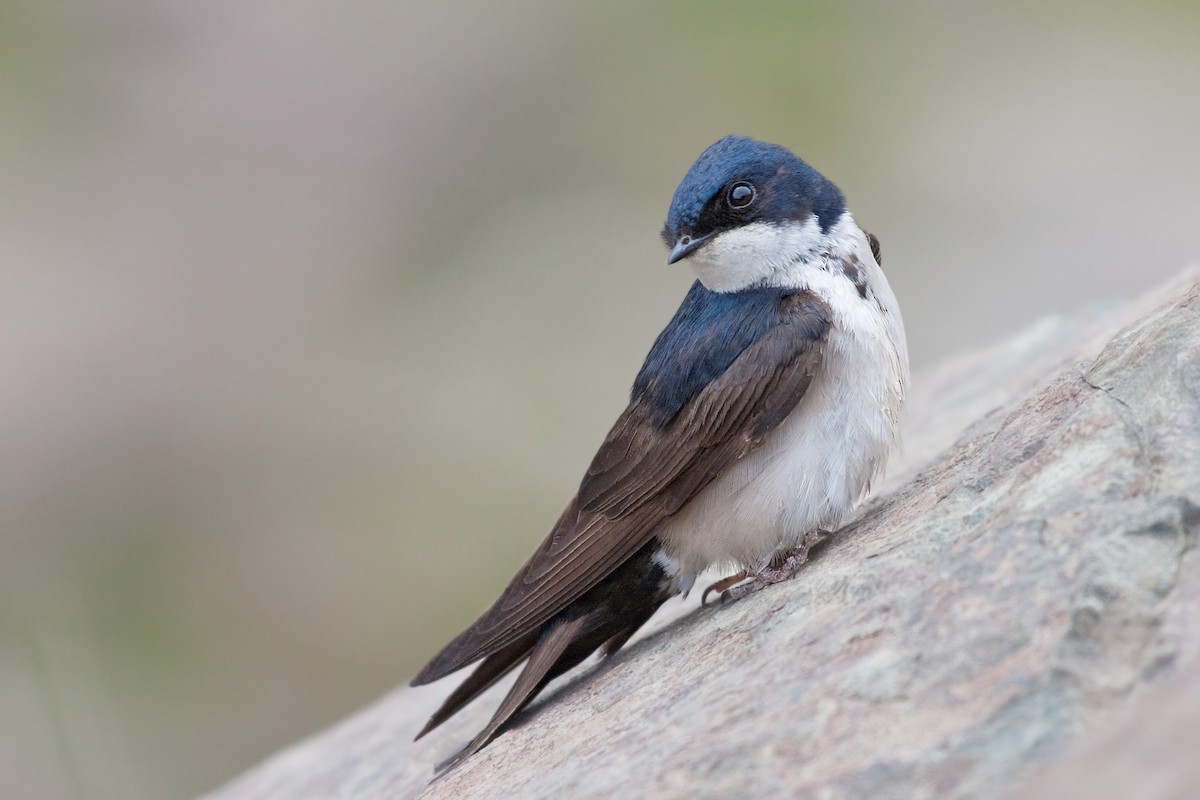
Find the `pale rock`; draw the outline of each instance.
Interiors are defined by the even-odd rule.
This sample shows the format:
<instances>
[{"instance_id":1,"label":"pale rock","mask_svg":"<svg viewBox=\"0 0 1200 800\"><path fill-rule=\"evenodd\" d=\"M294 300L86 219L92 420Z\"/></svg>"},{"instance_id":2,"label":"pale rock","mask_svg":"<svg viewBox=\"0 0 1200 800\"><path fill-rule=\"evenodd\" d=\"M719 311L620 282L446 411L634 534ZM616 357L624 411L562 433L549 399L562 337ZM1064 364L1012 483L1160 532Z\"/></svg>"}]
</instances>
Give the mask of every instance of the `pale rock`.
<instances>
[{"instance_id":1,"label":"pale rock","mask_svg":"<svg viewBox=\"0 0 1200 800\"><path fill-rule=\"evenodd\" d=\"M851 798L1200 797L1200 774L1188 743L1200 740L1200 644L1200 568L1194 551L1200 522L1200 273L1193 269L1167 287L1119 307L1054 317L1003 343L952 360L914 379L903 453L877 498L791 581L722 608L672 602L649 632L607 662L573 673L522 716L519 724L452 773L430 784L432 765L469 739L499 702L500 686L415 745L410 739L459 676L419 690L401 689L337 726L277 755L208 796L213 800L322 797L367 798Z\"/></svg>"}]
</instances>

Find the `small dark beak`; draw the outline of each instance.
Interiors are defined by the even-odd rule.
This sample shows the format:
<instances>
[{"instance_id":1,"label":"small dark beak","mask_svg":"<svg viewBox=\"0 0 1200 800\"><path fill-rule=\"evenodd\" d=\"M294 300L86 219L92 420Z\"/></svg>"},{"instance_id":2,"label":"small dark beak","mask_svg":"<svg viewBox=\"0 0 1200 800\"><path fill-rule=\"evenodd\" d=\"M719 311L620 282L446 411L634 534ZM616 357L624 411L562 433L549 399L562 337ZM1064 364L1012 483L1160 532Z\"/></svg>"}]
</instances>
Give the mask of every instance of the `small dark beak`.
<instances>
[{"instance_id":1,"label":"small dark beak","mask_svg":"<svg viewBox=\"0 0 1200 800\"><path fill-rule=\"evenodd\" d=\"M682 259L687 257L703 246L711 240L715 234L711 233L697 238L686 234L680 236L668 255L667 265L673 264Z\"/></svg>"}]
</instances>

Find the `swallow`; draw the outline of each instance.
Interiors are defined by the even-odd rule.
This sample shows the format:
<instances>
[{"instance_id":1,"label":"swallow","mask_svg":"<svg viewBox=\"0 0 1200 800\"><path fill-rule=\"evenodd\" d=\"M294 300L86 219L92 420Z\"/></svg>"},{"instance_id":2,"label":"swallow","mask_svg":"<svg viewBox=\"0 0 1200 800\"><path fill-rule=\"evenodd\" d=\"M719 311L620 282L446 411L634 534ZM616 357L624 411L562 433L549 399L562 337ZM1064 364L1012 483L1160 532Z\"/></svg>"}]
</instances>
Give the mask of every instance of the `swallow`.
<instances>
[{"instance_id":1,"label":"swallow","mask_svg":"<svg viewBox=\"0 0 1200 800\"><path fill-rule=\"evenodd\" d=\"M424 685L479 661L478 666L448 697L416 737L421 738L523 662L519 676L486 726L442 768L454 767L489 743L547 684L597 651L610 657L672 596L689 592L701 572L715 566L736 571L710 588L733 600L793 576L815 544L846 521L880 475L898 441L900 413L910 377L901 310L882 270L879 241L857 225L837 187L785 147L729 135L705 149L674 192L662 234L669 251L667 263L687 262L697 277L678 310L654 343L634 381L627 407L611 429L552 530L490 608L431 659L411 683Z\"/></svg>"}]
</instances>

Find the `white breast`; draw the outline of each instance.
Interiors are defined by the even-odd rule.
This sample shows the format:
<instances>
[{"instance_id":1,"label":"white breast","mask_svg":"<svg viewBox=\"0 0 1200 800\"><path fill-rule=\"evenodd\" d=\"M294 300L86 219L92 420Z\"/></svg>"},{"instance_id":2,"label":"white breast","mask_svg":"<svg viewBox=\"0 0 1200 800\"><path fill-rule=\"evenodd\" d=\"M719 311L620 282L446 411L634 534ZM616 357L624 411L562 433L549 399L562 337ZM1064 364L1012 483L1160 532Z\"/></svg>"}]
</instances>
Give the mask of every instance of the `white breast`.
<instances>
[{"instance_id":1,"label":"white breast","mask_svg":"<svg viewBox=\"0 0 1200 800\"><path fill-rule=\"evenodd\" d=\"M816 529L834 530L846 520L884 468L889 453L897 443L900 408L909 378L903 325L895 299L863 233L847 213L826 233L815 257L806 253L790 264L773 263L770 282L776 286L804 287L823 297L833 314L820 369L799 405L756 451L730 467L685 507L658 535L682 579L718 564L760 568L778 551L796 546L806 533ZM854 254L866 278L867 296L865 300L841 268L844 257Z\"/></svg>"}]
</instances>

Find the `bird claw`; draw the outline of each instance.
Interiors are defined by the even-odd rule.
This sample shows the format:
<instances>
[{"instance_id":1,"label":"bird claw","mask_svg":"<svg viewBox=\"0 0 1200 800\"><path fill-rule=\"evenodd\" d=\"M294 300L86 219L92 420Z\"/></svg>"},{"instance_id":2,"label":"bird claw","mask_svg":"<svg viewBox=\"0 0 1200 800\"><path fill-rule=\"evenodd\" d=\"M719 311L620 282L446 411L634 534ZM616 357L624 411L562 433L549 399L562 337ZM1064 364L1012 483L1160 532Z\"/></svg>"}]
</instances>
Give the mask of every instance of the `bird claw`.
<instances>
[{"instance_id":1,"label":"bird claw","mask_svg":"<svg viewBox=\"0 0 1200 800\"><path fill-rule=\"evenodd\" d=\"M707 587L702 594L701 602L702 606L707 606L707 598L711 592L718 591L722 603L726 601L729 589L745 580L748 576L747 572L744 570L715 582Z\"/></svg>"},{"instance_id":2,"label":"bird claw","mask_svg":"<svg viewBox=\"0 0 1200 800\"><path fill-rule=\"evenodd\" d=\"M747 570L712 584L705 590L701 600L704 605L710 591L719 591L720 603L741 599L769 586L793 578L802 565L806 563L813 548L826 541L831 535L828 531L818 530L807 533L797 547L781 554L766 566L756 570Z\"/></svg>"}]
</instances>

